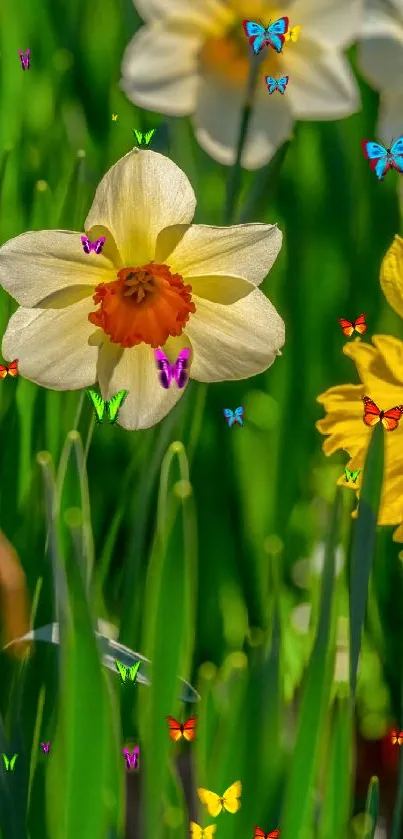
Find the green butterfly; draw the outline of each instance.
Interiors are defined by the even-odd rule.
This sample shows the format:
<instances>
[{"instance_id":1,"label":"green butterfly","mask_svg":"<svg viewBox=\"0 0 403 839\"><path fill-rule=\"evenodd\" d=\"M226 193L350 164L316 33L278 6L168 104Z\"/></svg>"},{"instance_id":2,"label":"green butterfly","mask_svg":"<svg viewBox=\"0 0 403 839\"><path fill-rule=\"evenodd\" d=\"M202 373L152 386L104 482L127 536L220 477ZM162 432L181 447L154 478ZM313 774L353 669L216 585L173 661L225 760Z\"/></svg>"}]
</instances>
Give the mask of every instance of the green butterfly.
<instances>
[{"instance_id":1,"label":"green butterfly","mask_svg":"<svg viewBox=\"0 0 403 839\"><path fill-rule=\"evenodd\" d=\"M128 667L115 659L115 664L123 682L135 682L140 665L140 661L136 662L132 667Z\"/></svg>"},{"instance_id":2,"label":"green butterfly","mask_svg":"<svg viewBox=\"0 0 403 839\"><path fill-rule=\"evenodd\" d=\"M347 481L351 481L354 483L356 483L358 477L361 471L360 469L354 470L356 471L350 471L346 466L345 468L345 473L346 479Z\"/></svg>"},{"instance_id":3,"label":"green butterfly","mask_svg":"<svg viewBox=\"0 0 403 839\"><path fill-rule=\"evenodd\" d=\"M150 143L152 138L156 131L156 129L152 129L144 134L136 129L133 129L133 133L135 134L137 142L139 146L147 147Z\"/></svg>"},{"instance_id":4,"label":"green butterfly","mask_svg":"<svg viewBox=\"0 0 403 839\"><path fill-rule=\"evenodd\" d=\"M3 753L2 755L6 771L14 771L16 760L18 756L18 754L16 754L11 758L10 759Z\"/></svg>"},{"instance_id":5,"label":"green butterfly","mask_svg":"<svg viewBox=\"0 0 403 839\"><path fill-rule=\"evenodd\" d=\"M128 390L121 390L113 397L109 401L105 401L94 389L88 389L86 392L95 410L97 422L102 423L106 413L106 415L110 423L115 423L118 417L119 410L125 399L128 393Z\"/></svg>"}]
</instances>

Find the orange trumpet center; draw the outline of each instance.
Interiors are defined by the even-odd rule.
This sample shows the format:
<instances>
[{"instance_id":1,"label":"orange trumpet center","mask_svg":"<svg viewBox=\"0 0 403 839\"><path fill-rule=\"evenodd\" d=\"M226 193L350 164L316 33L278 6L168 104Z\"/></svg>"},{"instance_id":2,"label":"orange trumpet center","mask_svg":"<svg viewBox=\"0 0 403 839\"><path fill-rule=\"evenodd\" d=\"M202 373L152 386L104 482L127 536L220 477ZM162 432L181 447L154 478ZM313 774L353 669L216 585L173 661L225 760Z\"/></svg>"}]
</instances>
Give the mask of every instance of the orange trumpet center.
<instances>
[{"instance_id":1,"label":"orange trumpet center","mask_svg":"<svg viewBox=\"0 0 403 839\"><path fill-rule=\"evenodd\" d=\"M169 336L180 336L191 313L195 313L195 306L191 299L191 286L184 284L182 277L178 274L172 274L168 266L151 262L140 267L126 268L119 271L115 281L100 284L96 287L93 299L95 304L99 305L99 309L88 316L90 322L104 331L113 343L119 344L124 348L130 348L143 342L154 348L164 345Z\"/></svg>"}]
</instances>

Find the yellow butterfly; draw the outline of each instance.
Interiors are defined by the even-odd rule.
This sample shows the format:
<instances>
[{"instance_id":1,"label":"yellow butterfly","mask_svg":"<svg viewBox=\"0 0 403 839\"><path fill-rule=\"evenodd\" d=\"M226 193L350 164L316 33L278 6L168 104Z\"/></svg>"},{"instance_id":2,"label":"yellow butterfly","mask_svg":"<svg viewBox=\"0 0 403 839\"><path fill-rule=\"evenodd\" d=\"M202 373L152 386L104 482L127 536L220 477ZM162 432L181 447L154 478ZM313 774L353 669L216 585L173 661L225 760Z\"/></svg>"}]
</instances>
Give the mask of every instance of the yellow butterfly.
<instances>
[{"instance_id":1,"label":"yellow butterfly","mask_svg":"<svg viewBox=\"0 0 403 839\"><path fill-rule=\"evenodd\" d=\"M191 821L190 824L191 839L212 839L213 836L216 830L216 825L214 824L204 828L202 828L195 822Z\"/></svg>"},{"instance_id":2,"label":"yellow butterfly","mask_svg":"<svg viewBox=\"0 0 403 839\"><path fill-rule=\"evenodd\" d=\"M112 114L112 119L113 121L117 121L118 117L118 114Z\"/></svg>"},{"instance_id":3,"label":"yellow butterfly","mask_svg":"<svg viewBox=\"0 0 403 839\"><path fill-rule=\"evenodd\" d=\"M296 25L290 29L289 30L285 35L285 41L290 41L290 40L295 42L298 40L300 33L301 29L301 25Z\"/></svg>"},{"instance_id":4,"label":"yellow butterfly","mask_svg":"<svg viewBox=\"0 0 403 839\"><path fill-rule=\"evenodd\" d=\"M216 817L224 809L233 814L237 812L240 808L241 804L239 800L242 790L242 785L240 781L236 781L220 796L213 792L202 788L198 788L197 792L201 802L205 805L208 812L211 816Z\"/></svg>"}]
</instances>

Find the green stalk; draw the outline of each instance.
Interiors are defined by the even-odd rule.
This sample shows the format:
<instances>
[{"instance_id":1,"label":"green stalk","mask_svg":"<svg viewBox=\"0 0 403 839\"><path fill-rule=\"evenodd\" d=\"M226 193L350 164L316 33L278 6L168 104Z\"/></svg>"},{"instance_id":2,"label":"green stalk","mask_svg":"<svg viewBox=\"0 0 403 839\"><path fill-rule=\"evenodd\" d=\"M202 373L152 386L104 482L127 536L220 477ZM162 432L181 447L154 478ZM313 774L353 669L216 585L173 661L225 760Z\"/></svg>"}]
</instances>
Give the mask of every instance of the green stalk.
<instances>
[{"instance_id":1,"label":"green stalk","mask_svg":"<svg viewBox=\"0 0 403 839\"><path fill-rule=\"evenodd\" d=\"M231 168L227 181L227 186L224 217L224 224L227 225L231 224L234 214L241 183L241 159L246 140L253 107L261 60L261 59L251 61L246 98L242 113L236 153L236 158L234 164Z\"/></svg>"}]
</instances>

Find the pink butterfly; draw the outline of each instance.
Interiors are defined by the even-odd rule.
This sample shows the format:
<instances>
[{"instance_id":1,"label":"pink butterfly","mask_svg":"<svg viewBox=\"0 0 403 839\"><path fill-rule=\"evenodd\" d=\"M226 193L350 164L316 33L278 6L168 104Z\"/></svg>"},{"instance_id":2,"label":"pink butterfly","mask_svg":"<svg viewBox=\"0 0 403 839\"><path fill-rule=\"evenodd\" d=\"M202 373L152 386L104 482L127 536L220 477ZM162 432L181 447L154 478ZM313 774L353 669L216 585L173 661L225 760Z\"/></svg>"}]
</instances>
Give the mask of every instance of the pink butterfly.
<instances>
[{"instance_id":1,"label":"pink butterfly","mask_svg":"<svg viewBox=\"0 0 403 839\"><path fill-rule=\"evenodd\" d=\"M105 237L100 237L94 242L93 242L85 236L81 236L81 240L84 252L88 254L92 251L97 254L101 253L103 246L105 242Z\"/></svg>"},{"instance_id":2,"label":"pink butterfly","mask_svg":"<svg viewBox=\"0 0 403 839\"><path fill-rule=\"evenodd\" d=\"M27 49L25 55L23 52L19 51L19 55L21 63L22 69L24 72L26 69L30 69L30 49Z\"/></svg>"},{"instance_id":3,"label":"pink butterfly","mask_svg":"<svg viewBox=\"0 0 403 839\"><path fill-rule=\"evenodd\" d=\"M157 367L159 371L158 375L161 386L166 389L170 387L171 381L175 380L178 388L183 388L187 382L188 378L188 361L190 353L190 348L185 348L180 352L176 361L172 365L162 350L158 349L153 350Z\"/></svg>"},{"instance_id":4,"label":"pink butterfly","mask_svg":"<svg viewBox=\"0 0 403 839\"><path fill-rule=\"evenodd\" d=\"M133 750L132 755L127 748L123 748L123 754L126 760L126 766L127 772L139 768L139 753L140 751L137 745Z\"/></svg>"},{"instance_id":5,"label":"pink butterfly","mask_svg":"<svg viewBox=\"0 0 403 839\"><path fill-rule=\"evenodd\" d=\"M40 744L42 749L44 753L48 753L50 750L50 743L48 740L46 743L42 742Z\"/></svg>"}]
</instances>

